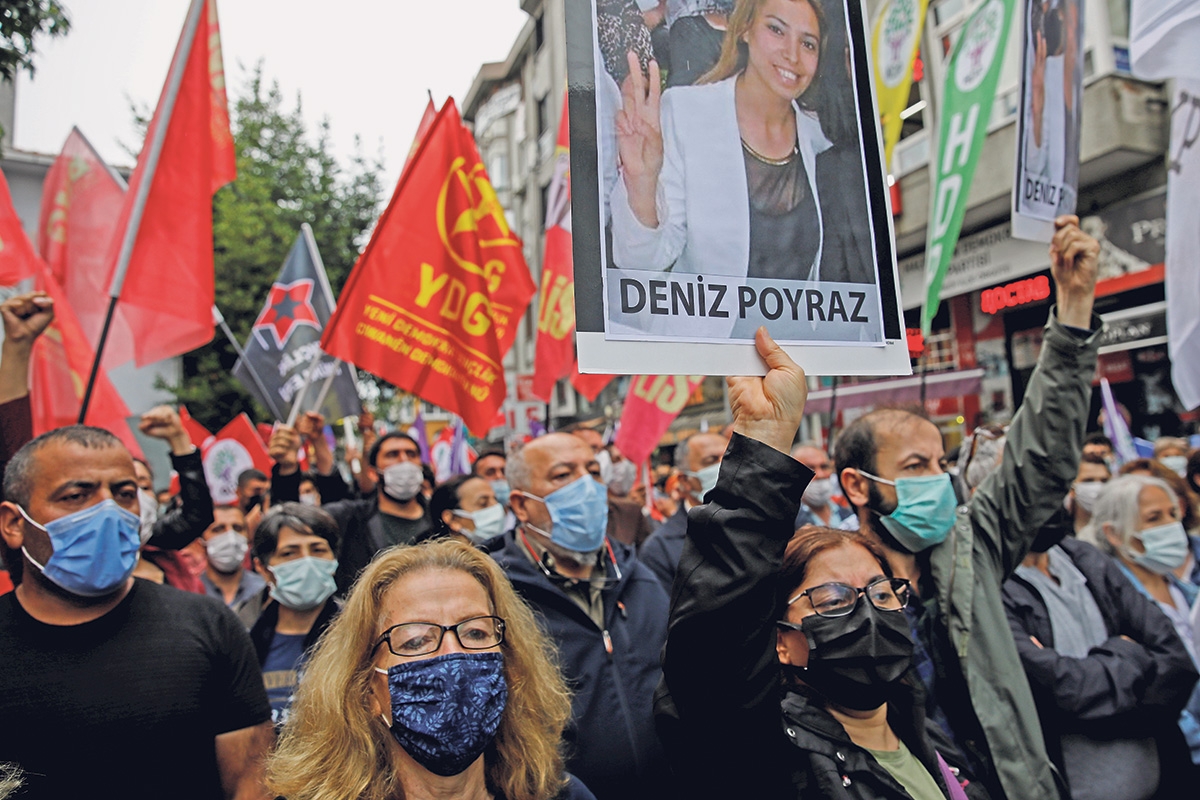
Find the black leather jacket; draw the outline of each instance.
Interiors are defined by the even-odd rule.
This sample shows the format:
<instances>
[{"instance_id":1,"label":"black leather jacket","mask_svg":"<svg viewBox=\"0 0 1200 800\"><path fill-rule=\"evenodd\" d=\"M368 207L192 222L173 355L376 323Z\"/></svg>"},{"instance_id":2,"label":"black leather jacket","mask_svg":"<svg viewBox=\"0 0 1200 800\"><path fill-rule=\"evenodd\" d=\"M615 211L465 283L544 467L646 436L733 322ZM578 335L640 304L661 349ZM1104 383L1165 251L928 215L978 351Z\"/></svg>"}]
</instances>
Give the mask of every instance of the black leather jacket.
<instances>
[{"instance_id":1,"label":"black leather jacket","mask_svg":"<svg viewBox=\"0 0 1200 800\"><path fill-rule=\"evenodd\" d=\"M688 537L675 582L667 644L664 653L664 679L655 698L656 721L683 796L910 800L908 794L868 752L853 744L842 727L829 713L797 691L785 691L776 649L776 621L784 616L775 582L803 492L814 474L806 466L764 444L735 433L723 460L719 480L704 504L689 511ZM924 706L917 689L899 686L888 707L891 726L945 791L925 722ZM969 797L987 797L981 785L968 784Z\"/></svg>"}]
</instances>

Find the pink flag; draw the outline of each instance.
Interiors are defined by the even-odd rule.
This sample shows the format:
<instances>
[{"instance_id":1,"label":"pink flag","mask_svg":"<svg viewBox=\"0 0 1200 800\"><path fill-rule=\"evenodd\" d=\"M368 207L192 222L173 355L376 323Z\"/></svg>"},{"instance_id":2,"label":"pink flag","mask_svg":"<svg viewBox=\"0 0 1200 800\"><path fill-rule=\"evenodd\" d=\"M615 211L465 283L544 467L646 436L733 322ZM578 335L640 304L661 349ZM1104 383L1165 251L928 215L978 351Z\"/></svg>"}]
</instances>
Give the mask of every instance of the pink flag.
<instances>
[{"instance_id":1,"label":"pink flag","mask_svg":"<svg viewBox=\"0 0 1200 800\"><path fill-rule=\"evenodd\" d=\"M637 465L646 462L671 423L686 405L692 393L703 380L703 376L638 376L633 379L625 404L615 442L621 453Z\"/></svg>"}]
</instances>

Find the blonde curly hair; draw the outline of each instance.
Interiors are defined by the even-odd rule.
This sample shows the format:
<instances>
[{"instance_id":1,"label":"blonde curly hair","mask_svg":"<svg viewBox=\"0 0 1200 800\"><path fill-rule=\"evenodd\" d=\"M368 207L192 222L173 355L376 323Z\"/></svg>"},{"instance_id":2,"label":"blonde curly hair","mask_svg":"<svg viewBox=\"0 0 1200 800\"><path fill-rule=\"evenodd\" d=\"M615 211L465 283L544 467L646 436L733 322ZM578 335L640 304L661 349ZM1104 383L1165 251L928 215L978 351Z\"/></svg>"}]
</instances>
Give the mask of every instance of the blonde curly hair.
<instances>
[{"instance_id":1,"label":"blonde curly hair","mask_svg":"<svg viewBox=\"0 0 1200 800\"><path fill-rule=\"evenodd\" d=\"M267 761L267 785L272 794L295 800L384 800L401 793L391 733L379 716L371 713L371 682L374 676L373 649L379 637L385 593L403 576L423 570L459 570L475 578L485 588L495 613L506 621L505 641L501 644L509 698L495 739L484 754L488 785L509 800L550 800L566 783L560 737L570 715L570 696L560 672L554 647L537 625L532 612L491 557L460 541L438 540L415 546L398 546L380 553L357 580L342 611L322 636L307 665L277 748Z\"/></svg>"}]
</instances>

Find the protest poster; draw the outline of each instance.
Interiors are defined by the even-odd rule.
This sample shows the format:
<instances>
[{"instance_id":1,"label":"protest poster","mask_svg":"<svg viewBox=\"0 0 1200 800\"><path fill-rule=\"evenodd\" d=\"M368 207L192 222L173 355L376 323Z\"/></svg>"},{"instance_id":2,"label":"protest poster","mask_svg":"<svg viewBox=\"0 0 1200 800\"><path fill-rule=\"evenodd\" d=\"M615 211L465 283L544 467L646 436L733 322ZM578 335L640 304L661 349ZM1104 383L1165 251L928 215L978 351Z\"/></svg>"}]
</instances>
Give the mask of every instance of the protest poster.
<instances>
[{"instance_id":1,"label":"protest poster","mask_svg":"<svg viewBox=\"0 0 1200 800\"><path fill-rule=\"evenodd\" d=\"M1022 21L1022 79L1018 123L1018 145L1016 149L1016 178L1012 195L1012 232L1014 237L1048 243L1053 237L1055 216L1075 213L1079 177L1082 107L1084 4L1077 0L1031 0L1025 5Z\"/></svg>"},{"instance_id":2,"label":"protest poster","mask_svg":"<svg viewBox=\"0 0 1200 800\"><path fill-rule=\"evenodd\" d=\"M930 165L933 205L927 230L925 292L921 318L922 332L927 335L941 300L941 289L953 256L966 212L967 198L987 130L988 121L994 101L1011 20L1014 0L986 0L967 20L947 63L937 149Z\"/></svg>"},{"instance_id":3,"label":"protest poster","mask_svg":"<svg viewBox=\"0 0 1200 800\"><path fill-rule=\"evenodd\" d=\"M330 422L361 413L354 367L325 355L313 366L320 352L319 339L335 307L332 291L310 226L305 223L295 241L256 321L244 348L245 356L236 362L233 373L245 389L272 411L278 419L284 420L298 393L308 384L319 388L333 374L331 386L319 408L311 407L320 390L310 387L302 410L317 410ZM309 369L314 369L311 380L305 380Z\"/></svg>"},{"instance_id":4,"label":"protest poster","mask_svg":"<svg viewBox=\"0 0 1200 800\"><path fill-rule=\"evenodd\" d=\"M761 324L812 374L908 374L909 364L898 298L893 237L863 7L853 0L824 4L820 13L807 3L733 2L718 56L704 62L702 53L670 53L670 64L687 64L687 78L661 71L642 22L617 0L567 4L567 23L577 347L580 371L628 374L761 374L764 368L752 341Z\"/></svg>"}]
</instances>

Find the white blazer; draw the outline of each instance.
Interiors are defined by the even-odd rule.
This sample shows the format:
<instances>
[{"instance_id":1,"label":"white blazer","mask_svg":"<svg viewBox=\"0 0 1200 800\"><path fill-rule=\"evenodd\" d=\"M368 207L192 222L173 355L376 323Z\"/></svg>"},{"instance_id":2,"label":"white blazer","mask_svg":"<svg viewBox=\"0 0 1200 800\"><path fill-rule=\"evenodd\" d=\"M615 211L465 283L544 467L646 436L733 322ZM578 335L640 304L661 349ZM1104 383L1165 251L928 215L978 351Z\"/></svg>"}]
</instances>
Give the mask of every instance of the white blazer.
<instances>
[{"instance_id":1,"label":"white blazer","mask_svg":"<svg viewBox=\"0 0 1200 800\"><path fill-rule=\"evenodd\" d=\"M672 272L742 278L747 276L750 244L749 203L747 177L736 113L734 76L718 83L670 88L662 95L661 116L665 159L657 187L658 228L648 228L638 221L631 210L623 179L616 181L611 199L614 262L617 267L638 270L665 270L674 264ZM797 142L818 212L818 229L823 233L815 163L816 155L831 147L815 114L801 110L795 103ZM794 276L798 280L817 280L822 248L820 241L808 274Z\"/></svg>"}]
</instances>

